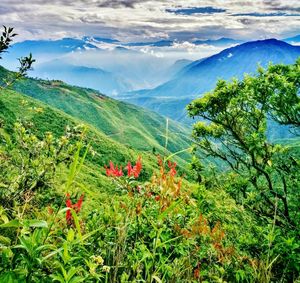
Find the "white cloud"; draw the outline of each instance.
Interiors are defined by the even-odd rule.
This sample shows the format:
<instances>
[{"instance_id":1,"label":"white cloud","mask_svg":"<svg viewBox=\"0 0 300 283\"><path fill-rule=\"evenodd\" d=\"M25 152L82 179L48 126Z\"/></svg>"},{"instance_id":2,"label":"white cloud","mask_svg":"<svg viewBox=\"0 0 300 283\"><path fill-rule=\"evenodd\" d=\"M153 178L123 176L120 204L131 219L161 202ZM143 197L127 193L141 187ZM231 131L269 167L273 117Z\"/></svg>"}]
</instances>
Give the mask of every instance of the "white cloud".
<instances>
[{"instance_id":1,"label":"white cloud","mask_svg":"<svg viewBox=\"0 0 300 283\"><path fill-rule=\"evenodd\" d=\"M297 15L300 11L300 4L298 0L254 0L250 1L230 0L207 0L203 1L195 0L60 0L0 0L0 17L3 24L14 26L20 35L19 40L30 38L58 38L64 36L71 36L96 35L119 39L123 41L131 41L149 39L177 38L186 42L194 37L199 39L216 38L224 36L237 38L250 39L265 37L281 37L293 35L299 32L300 16L276 16L277 12ZM225 12L186 15L170 13L166 9L174 9L179 8L199 7L213 7L212 11L219 9L225 10ZM273 16L246 16L251 13L269 14ZM239 16L232 16L235 14L244 14Z\"/></svg>"}]
</instances>

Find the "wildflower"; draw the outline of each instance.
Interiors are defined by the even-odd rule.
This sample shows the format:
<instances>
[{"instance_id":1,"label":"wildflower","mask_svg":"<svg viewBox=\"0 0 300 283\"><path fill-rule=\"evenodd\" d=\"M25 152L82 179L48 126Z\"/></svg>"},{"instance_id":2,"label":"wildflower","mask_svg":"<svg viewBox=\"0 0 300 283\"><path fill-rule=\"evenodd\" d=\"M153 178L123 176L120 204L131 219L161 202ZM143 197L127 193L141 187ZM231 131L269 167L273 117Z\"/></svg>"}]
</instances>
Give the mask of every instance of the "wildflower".
<instances>
[{"instance_id":1,"label":"wildflower","mask_svg":"<svg viewBox=\"0 0 300 283\"><path fill-rule=\"evenodd\" d=\"M157 155L158 164L161 168L163 165L163 161L160 155Z\"/></svg>"},{"instance_id":2,"label":"wildflower","mask_svg":"<svg viewBox=\"0 0 300 283\"><path fill-rule=\"evenodd\" d=\"M151 196L152 198L153 193L154 192L149 192L145 195L150 198Z\"/></svg>"},{"instance_id":3,"label":"wildflower","mask_svg":"<svg viewBox=\"0 0 300 283\"><path fill-rule=\"evenodd\" d=\"M90 274L94 276L95 274L96 276L96 266L90 266L89 270Z\"/></svg>"},{"instance_id":4,"label":"wildflower","mask_svg":"<svg viewBox=\"0 0 300 283\"><path fill-rule=\"evenodd\" d=\"M100 256L92 256L92 259L99 265L103 265L104 263L104 259Z\"/></svg>"},{"instance_id":5,"label":"wildflower","mask_svg":"<svg viewBox=\"0 0 300 283\"><path fill-rule=\"evenodd\" d=\"M70 207L70 209L66 211L66 220L68 224L71 224L72 220L71 210L70 210L72 207L72 203L70 199L70 195L68 194L67 193L66 205L69 209Z\"/></svg>"},{"instance_id":6,"label":"wildflower","mask_svg":"<svg viewBox=\"0 0 300 283\"><path fill-rule=\"evenodd\" d=\"M138 178L142 169L142 165L141 158L140 156L137 161L135 166L132 167L131 163L129 161L126 167L127 169L127 173L128 177L134 176L132 177L137 178Z\"/></svg>"},{"instance_id":7,"label":"wildflower","mask_svg":"<svg viewBox=\"0 0 300 283\"><path fill-rule=\"evenodd\" d=\"M83 200L84 195L82 194L77 202L78 203L76 203L73 205L73 209L77 212L75 213L79 213L79 210L80 212L82 206Z\"/></svg>"},{"instance_id":8,"label":"wildflower","mask_svg":"<svg viewBox=\"0 0 300 283\"><path fill-rule=\"evenodd\" d=\"M177 165L176 162L172 163L171 161L168 161L168 166L170 170L169 172L172 177L174 177L177 173L176 169Z\"/></svg>"},{"instance_id":9,"label":"wildflower","mask_svg":"<svg viewBox=\"0 0 300 283\"><path fill-rule=\"evenodd\" d=\"M85 194L82 194L77 202L78 203L73 204L70 198L70 194L68 192L66 195L67 199L66 200L66 204L67 208L71 208L70 209L66 211L66 220L69 225L73 224L72 223L73 218L71 213L71 209L74 209L76 213L79 213L81 209L83 201L84 195Z\"/></svg>"},{"instance_id":10,"label":"wildflower","mask_svg":"<svg viewBox=\"0 0 300 283\"><path fill-rule=\"evenodd\" d=\"M131 176L133 172L132 173L133 169L132 166L130 161L129 161L126 167L127 169L127 175L130 176Z\"/></svg>"},{"instance_id":11,"label":"wildflower","mask_svg":"<svg viewBox=\"0 0 300 283\"><path fill-rule=\"evenodd\" d=\"M138 193L141 193L142 187L141 186L137 186L136 189Z\"/></svg>"},{"instance_id":12,"label":"wildflower","mask_svg":"<svg viewBox=\"0 0 300 283\"><path fill-rule=\"evenodd\" d=\"M110 271L110 267L105 265L102 267L102 270L107 273L111 272Z\"/></svg>"},{"instance_id":13,"label":"wildflower","mask_svg":"<svg viewBox=\"0 0 300 283\"><path fill-rule=\"evenodd\" d=\"M194 271L194 276L197 280L200 276L200 269L198 268L197 267Z\"/></svg>"},{"instance_id":14,"label":"wildflower","mask_svg":"<svg viewBox=\"0 0 300 283\"><path fill-rule=\"evenodd\" d=\"M110 161L110 167L105 166L106 171L106 175L109 177L112 176L116 177L120 177L123 176L122 166L121 168L120 166L120 170L117 165L115 167L112 161Z\"/></svg>"},{"instance_id":15,"label":"wildflower","mask_svg":"<svg viewBox=\"0 0 300 283\"><path fill-rule=\"evenodd\" d=\"M136 164L133 169L134 169L134 177L137 178L139 176L142 169L142 166L141 157L139 157L136 163Z\"/></svg>"}]
</instances>

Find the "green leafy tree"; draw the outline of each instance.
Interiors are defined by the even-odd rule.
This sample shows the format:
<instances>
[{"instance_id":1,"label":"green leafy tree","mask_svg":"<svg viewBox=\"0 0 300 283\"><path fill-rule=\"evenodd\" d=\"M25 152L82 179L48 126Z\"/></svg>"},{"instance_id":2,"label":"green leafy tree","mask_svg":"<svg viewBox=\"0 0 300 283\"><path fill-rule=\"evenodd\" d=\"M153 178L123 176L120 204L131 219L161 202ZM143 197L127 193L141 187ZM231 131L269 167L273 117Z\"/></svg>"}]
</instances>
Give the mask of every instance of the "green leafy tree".
<instances>
[{"instance_id":1,"label":"green leafy tree","mask_svg":"<svg viewBox=\"0 0 300 283\"><path fill-rule=\"evenodd\" d=\"M299 125L299 61L291 66L280 65L270 66L268 70L259 69L259 75L254 77L247 76L241 81L235 80L231 82L219 81L215 89L201 98L195 100L187 107L191 117L200 117L204 120L195 123L193 131L193 135L204 156L220 159L228 165L231 170L246 181L246 185L241 186L232 195L237 199L248 200L252 203L251 207L257 214L272 218L275 210L277 210L276 224L281 225L289 225L296 228L299 217L299 208L297 204L299 197L299 155L287 146L273 143L268 140L267 132L269 117L282 124L295 126Z\"/></svg>"},{"instance_id":2,"label":"green leafy tree","mask_svg":"<svg viewBox=\"0 0 300 283\"><path fill-rule=\"evenodd\" d=\"M27 75L28 71L32 69L32 66L35 61L35 58L34 60L31 53L26 57L22 57L18 59L20 64L18 71L12 74L7 78L4 79L2 85L0 85L0 89L6 88L12 85L13 83ZM3 31L1 36L0 37L0 59L2 59L2 54L6 52L10 46L13 40L13 38L18 34L14 33L14 28L10 27L3 26Z\"/></svg>"}]
</instances>

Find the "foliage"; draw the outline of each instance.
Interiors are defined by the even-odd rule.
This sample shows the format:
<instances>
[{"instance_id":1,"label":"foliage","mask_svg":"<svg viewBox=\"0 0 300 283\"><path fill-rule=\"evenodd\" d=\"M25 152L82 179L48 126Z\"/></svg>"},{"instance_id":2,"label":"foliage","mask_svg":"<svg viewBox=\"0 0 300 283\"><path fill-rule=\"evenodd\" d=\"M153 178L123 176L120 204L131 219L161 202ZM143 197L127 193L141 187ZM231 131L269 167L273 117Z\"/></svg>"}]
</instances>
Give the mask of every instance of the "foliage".
<instances>
[{"instance_id":1,"label":"foliage","mask_svg":"<svg viewBox=\"0 0 300 283\"><path fill-rule=\"evenodd\" d=\"M31 52L28 57L18 58L20 65L18 69L18 72L15 73L7 79L3 80L1 85L0 86L1 89L6 88L10 86L22 78L26 76L28 71L32 69L32 65L35 61L35 59L33 59ZM3 26L4 30L1 35L0 38L0 55L5 52L6 52L12 42L13 38L18 34L14 33L14 29L10 27ZM3 58L1 57L0 57L1 60Z\"/></svg>"},{"instance_id":2,"label":"foliage","mask_svg":"<svg viewBox=\"0 0 300 283\"><path fill-rule=\"evenodd\" d=\"M204 215L197 199L197 189L182 186L182 177L177 177L176 164L159 159L159 168L148 182L140 182L138 178L142 169L142 160L138 159L136 166L127 163L127 175L111 174L109 167L107 173L114 179L117 185L114 195L106 195L106 201L101 200L98 194L87 191L87 197L80 196L78 203L73 204L70 196L80 192L85 187L77 181L77 175L81 168L88 149L80 157L84 136L80 133L80 140L76 142L78 136L70 136L61 155L45 150L40 151L39 161L46 160L41 166L52 163L55 168L60 168L58 161L70 164L68 177L60 190L53 193L51 186L34 188L29 181L15 188L17 193L28 192L15 202L5 202L6 207L2 206L0 227L1 235L1 282L72 282L177 282L219 279L230 280L235 277L234 266L238 266L246 273L251 273L250 269L242 262L242 258L227 239L227 233L220 222ZM65 135L49 145L49 136L45 135L42 141L25 132L26 138L21 139L22 149L22 157L32 153L32 148L39 148L41 144L53 150L58 148ZM25 166L28 178L35 181L39 178L31 166ZM17 155L19 151L10 151L5 144L1 151L12 156ZM58 177L48 171L47 182L53 184L54 179ZM13 158L8 158L5 166L10 169L15 163ZM9 184L15 179L14 175L6 174L5 178ZM16 125L13 136L18 134L20 125ZM53 202L53 198L48 195L54 195L57 200ZM66 198L62 195L69 193Z\"/></svg>"},{"instance_id":3,"label":"foliage","mask_svg":"<svg viewBox=\"0 0 300 283\"><path fill-rule=\"evenodd\" d=\"M267 137L267 130L271 117L278 123L295 127L299 126L299 109L300 104L299 91L299 59L294 65L288 66L281 65L270 66L268 70L259 69L259 75L255 77L246 76L242 81L234 80L230 83L219 81L215 90L192 102L188 107L191 116L199 116L205 120L195 123L193 134L197 145L203 155L207 158L215 158L220 160L228 166L227 173L215 177L222 180L224 187L236 201L252 211L263 225L275 224L271 243L273 253L277 249L277 256L284 256L285 260L277 258L272 263L273 272L290 281L299 275L299 259L293 255L287 256L287 250L286 241L295 242L295 252L299 255L299 235L300 231L299 196L300 173L299 151L289 146L272 142ZM208 188L213 188L216 180L209 184L205 181ZM289 274L281 274L283 269ZM265 281L270 282L270 278Z\"/></svg>"},{"instance_id":4,"label":"foliage","mask_svg":"<svg viewBox=\"0 0 300 283\"><path fill-rule=\"evenodd\" d=\"M62 111L78 120L82 123L88 124L95 129L103 133L113 140L135 150L151 152L154 147L157 153L164 154L165 129L166 119L153 112L110 98L102 94L95 90L71 86L59 81L46 81L37 79L27 78L17 82L11 87L17 92L43 102L55 109ZM178 151L190 147L191 143L189 136L190 130L183 127L179 124L172 121L169 126L169 133L170 141L167 149L169 153ZM186 151L175 158L180 167L184 167L189 156ZM0 66L0 81L12 75L12 74Z\"/></svg>"},{"instance_id":5,"label":"foliage","mask_svg":"<svg viewBox=\"0 0 300 283\"><path fill-rule=\"evenodd\" d=\"M42 193L50 187L52 183L49 183L61 163L67 164L71 161L71 157L76 149L76 144L70 144L70 140L75 138L76 136L80 137L84 132L79 128L72 130L68 130L65 135L56 140L50 132L46 133L44 139L40 141L36 136L19 123L15 123L14 134L10 136L3 130L0 131L0 168L1 172L0 181L1 187L0 204L4 207L13 202L24 200L26 198L31 198L34 193Z\"/></svg>"},{"instance_id":6,"label":"foliage","mask_svg":"<svg viewBox=\"0 0 300 283\"><path fill-rule=\"evenodd\" d=\"M82 116L73 117L38 101L7 89L1 89L0 107L0 282L154 282L300 282L299 200L299 141L276 143L267 140L267 128L272 119L282 124L291 126L296 134L299 121L299 62L291 66L272 66L267 70L260 70L258 77L247 77L242 81L220 82L214 91L195 101L189 107L190 114L206 119L195 124L193 134L204 161L194 157L191 166L192 173L199 184L191 184L179 168L173 158L184 149L169 155L170 145L181 139L173 140L172 127L162 135L159 130L153 134L165 138L158 151L167 154L162 157L157 154L157 167L153 161L154 150L150 153L130 149L110 138L97 128L96 120L83 120L93 125L79 126ZM70 114L74 114L82 104L92 105L98 96L92 96L91 91L67 86L61 83L26 80L17 85L20 91L63 109L62 101L54 102L63 93L69 104ZM109 114L108 127L115 127L126 115L127 123L138 123L131 116L136 109L103 97L111 106L96 104ZM141 126L141 132L159 127L161 121L154 120L154 127ZM6 51L5 40L13 30L8 29L1 40ZM121 117L114 119L118 107L122 108ZM3 77L14 76L2 69ZM149 136L145 139L153 147L153 140ZM40 92L44 86L48 96ZM58 92L59 96L48 98ZM76 103L75 111L70 111Z\"/></svg>"}]
</instances>

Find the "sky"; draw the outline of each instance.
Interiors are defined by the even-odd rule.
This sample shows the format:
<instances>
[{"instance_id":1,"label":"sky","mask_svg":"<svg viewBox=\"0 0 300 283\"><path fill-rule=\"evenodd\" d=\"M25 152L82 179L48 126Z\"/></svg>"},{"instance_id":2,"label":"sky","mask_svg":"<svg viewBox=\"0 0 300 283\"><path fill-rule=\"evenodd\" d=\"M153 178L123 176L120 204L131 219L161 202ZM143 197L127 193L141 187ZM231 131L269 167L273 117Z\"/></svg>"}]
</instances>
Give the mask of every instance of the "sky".
<instances>
[{"instance_id":1,"label":"sky","mask_svg":"<svg viewBox=\"0 0 300 283\"><path fill-rule=\"evenodd\" d=\"M21 41L27 39L55 39L67 37L98 36L117 39L123 42L146 41L153 41L166 39L182 41L192 41L196 39L216 39L222 37L247 40L270 38L283 38L290 37L300 34L300 0L251 0L245 1L233 0L121 0L0 0L0 14L1 24L14 27L19 36L16 40Z\"/></svg>"}]
</instances>

